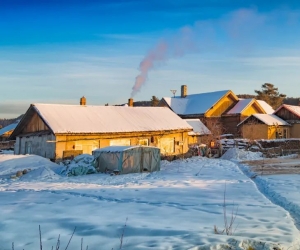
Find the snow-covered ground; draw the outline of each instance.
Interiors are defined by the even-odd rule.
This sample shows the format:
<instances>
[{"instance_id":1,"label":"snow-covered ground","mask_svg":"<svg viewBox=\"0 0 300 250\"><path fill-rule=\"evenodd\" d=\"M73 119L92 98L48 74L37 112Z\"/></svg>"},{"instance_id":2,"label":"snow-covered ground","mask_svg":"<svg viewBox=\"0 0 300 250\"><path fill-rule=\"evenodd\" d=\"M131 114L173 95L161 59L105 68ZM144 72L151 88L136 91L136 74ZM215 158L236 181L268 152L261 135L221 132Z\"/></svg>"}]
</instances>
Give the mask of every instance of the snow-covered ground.
<instances>
[{"instance_id":1,"label":"snow-covered ground","mask_svg":"<svg viewBox=\"0 0 300 250\"><path fill-rule=\"evenodd\" d=\"M246 168L236 160L247 160L262 157L256 154L233 151L228 153L221 159L211 159L199 157L171 162L163 161L160 172L131 174L112 176L104 174L94 174L72 177L60 174L63 167L37 156L27 155L23 156L7 155L0 155L0 249L12 249L12 241L15 249L39 249L39 225L41 225L43 249L55 248L58 235L60 235L62 250L66 246L73 231L76 227L69 249L79 249L83 237L84 246L88 245L90 249L120 249L120 237L124 233L122 249L230 249L250 249L249 244L254 249L274 249L274 244L283 249L300 249L300 236L293 219L287 211L273 203L258 190L253 180L243 173L240 168L247 173ZM287 180L276 176L276 178L265 178L260 186L277 188L287 200L299 200L299 191L296 187L297 178ZM236 216L233 227L233 235L214 234L214 225L220 230L224 229L224 192L227 217ZM30 168L30 172L18 178L11 178L16 172Z\"/></svg>"}]
</instances>

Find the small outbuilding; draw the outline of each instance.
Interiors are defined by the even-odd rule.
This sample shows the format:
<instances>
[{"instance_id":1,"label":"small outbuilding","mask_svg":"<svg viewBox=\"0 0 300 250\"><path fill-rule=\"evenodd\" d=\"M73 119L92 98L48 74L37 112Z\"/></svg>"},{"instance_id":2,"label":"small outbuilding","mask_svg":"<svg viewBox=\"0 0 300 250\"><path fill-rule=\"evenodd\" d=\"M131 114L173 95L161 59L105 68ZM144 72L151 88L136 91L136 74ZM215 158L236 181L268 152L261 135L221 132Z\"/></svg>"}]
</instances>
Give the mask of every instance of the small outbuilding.
<instances>
[{"instance_id":1,"label":"small outbuilding","mask_svg":"<svg viewBox=\"0 0 300 250\"><path fill-rule=\"evenodd\" d=\"M274 114L284 120L290 124L291 124L290 135L291 138L300 138L300 106L298 106L283 104L274 112Z\"/></svg>"},{"instance_id":2,"label":"small outbuilding","mask_svg":"<svg viewBox=\"0 0 300 250\"><path fill-rule=\"evenodd\" d=\"M244 138L255 140L258 139L273 139L290 138L290 124L273 114L254 114L242 121L238 126L239 127L243 137Z\"/></svg>"},{"instance_id":3,"label":"small outbuilding","mask_svg":"<svg viewBox=\"0 0 300 250\"><path fill-rule=\"evenodd\" d=\"M202 123L200 119L184 119L193 129L193 131L188 132L189 140L189 145L206 143L209 139L210 136L211 138L211 131Z\"/></svg>"},{"instance_id":4,"label":"small outbuilding","mask_svg":"<svg viewBox=\"0 0 300 250\"><path fill-rule=\"evenodd\" d=\"M121 174L147 172L160 171L160 149L156 147L136 146L110 146L103 148L97 149L93 151L93 155L95 158L95 167L98 172L115 172Z\"/></svg>"}]
</instances>

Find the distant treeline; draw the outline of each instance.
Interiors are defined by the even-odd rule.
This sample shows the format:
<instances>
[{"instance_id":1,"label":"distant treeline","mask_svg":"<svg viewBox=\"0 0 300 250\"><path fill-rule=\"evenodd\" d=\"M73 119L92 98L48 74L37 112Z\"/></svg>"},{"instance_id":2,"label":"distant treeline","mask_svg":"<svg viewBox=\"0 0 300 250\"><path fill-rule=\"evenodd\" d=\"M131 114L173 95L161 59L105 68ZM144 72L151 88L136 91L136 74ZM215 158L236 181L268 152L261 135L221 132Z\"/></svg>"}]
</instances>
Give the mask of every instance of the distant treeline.
<instances>
[{"instance_id":1,"label":"distant treeline","mask_svg":"<svg viewBox=\"0 0 300 250\"><path fill-rule=\"evenodd\" d=\"M4 127L16 122L16 121L21 119L23 116L23 114L19 116L20 117L9 119L0 119L0 128Z\"/></svg>"},{"instance_id":2,"label":"distant treeline","mask_svg":"<svg viewBox=\"0 0 300 250\"><path fill-rule=\"evenodd\" d=\"M284 97L283 104L294 105L299 106L300 102L300 97L296 98L292 97L286 97L285 99ZM240 98L247 99L256 98L256 95L244 94L238 94L237 96Z\"/></svg>"}]
</instances>

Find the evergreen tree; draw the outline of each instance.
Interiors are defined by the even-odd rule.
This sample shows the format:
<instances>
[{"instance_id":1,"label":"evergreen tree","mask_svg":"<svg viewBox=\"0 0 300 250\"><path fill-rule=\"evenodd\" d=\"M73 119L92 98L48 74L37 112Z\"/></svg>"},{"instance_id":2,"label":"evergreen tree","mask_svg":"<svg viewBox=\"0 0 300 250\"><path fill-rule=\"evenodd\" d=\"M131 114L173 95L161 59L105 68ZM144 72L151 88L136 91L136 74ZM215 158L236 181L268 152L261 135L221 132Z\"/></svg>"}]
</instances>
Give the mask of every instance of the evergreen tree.
<instances>
[{"instance_id":1,"label":"evergreen tree","mask_svg":"<svg viewBox=\"0 0 300 250\"><path fill-rule=\"evenodd\" d=\"M266 102L275 109L279 107L283 102L283 100L287 96L278 92L278 88L275 88L273 84L269 83L264 83L261 90L255 90L256 95L257 94L256 98L259 100L262 100Z\"/></svg>"},{"instance_id":2,"label":"evergreen tree","mask_svg":"<svg viewBox=\"0 0 300 250\"><path fill-rule=\"evenodd\" d=\"M155 97L157 96L152 96L151 102L151 106L157 106L160 101L159 98Z\"/></svg>"}]
</instances>

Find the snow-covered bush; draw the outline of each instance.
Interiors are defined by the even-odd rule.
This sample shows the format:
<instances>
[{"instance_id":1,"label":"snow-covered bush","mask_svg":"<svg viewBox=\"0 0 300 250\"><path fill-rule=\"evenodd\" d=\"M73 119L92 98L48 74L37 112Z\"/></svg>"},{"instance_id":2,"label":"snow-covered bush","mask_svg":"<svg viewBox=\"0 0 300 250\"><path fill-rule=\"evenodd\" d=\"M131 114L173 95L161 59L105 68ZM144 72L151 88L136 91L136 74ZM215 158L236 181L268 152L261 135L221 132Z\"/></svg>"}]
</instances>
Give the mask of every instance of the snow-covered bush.
<instances>
[{"instance_id":1,"label":"snow-covered bush","mask_svg":"<svg viewBox=\"0 0 300 250\"><path fill-rule=\"evenodd\" d=\"M92 174L97 172L94 166L94 164L95 160L93 156L88 154L77 155L73 160L68 160L63 162L63 165L67 166L63 168L61 172L61 174L68 176L77 176L81 175Z\"/></svg>"}]
</instances>

